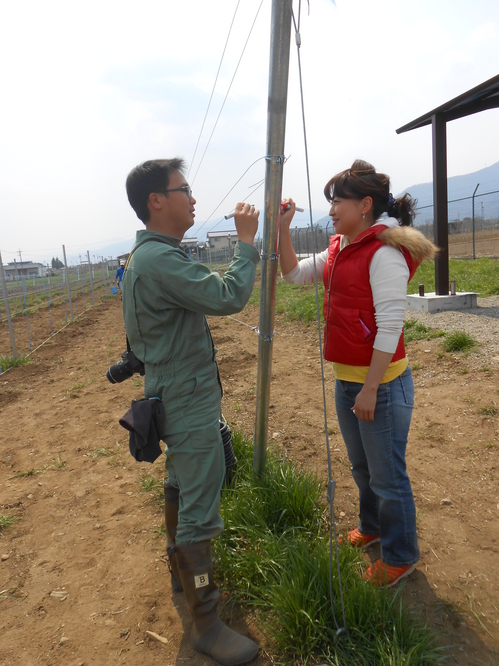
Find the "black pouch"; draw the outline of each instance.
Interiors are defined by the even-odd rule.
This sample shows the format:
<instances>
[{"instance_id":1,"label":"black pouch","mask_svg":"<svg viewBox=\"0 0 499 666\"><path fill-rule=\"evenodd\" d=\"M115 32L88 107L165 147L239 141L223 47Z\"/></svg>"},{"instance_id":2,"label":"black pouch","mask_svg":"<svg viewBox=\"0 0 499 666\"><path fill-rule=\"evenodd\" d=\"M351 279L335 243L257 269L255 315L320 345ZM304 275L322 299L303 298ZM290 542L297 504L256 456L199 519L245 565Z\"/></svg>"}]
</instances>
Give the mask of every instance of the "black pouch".
<instances>
[{"instance_id":1,"label":"black pouch","mask_svg":"<svg viewBox=\"0 0 499 666\"><path fill-rule=\"evenodd\" d=\"M158 397L153 397L139 400L132 400L130 409L119 420L120 425L130 432L129 439L129 446L131 455L139 462L148 462L153 463L162 453L159 443L163 429L165 415L164 408L161 401Z\"/></svg>"}]
</instances>

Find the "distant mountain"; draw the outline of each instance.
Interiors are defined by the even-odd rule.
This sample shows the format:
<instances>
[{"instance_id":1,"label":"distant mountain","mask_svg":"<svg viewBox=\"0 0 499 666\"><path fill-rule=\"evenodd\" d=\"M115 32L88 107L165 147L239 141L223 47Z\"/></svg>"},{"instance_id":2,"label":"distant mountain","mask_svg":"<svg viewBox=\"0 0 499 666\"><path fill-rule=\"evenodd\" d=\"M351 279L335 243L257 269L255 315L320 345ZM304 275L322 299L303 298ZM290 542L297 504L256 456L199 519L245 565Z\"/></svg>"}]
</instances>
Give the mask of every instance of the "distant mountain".
<instances>
[{"instance_id":1,"label":"distant mountain","mask_svg":"<svg viewBox=\"0 0 499 666\"><path fill-rule=\"evenodd\" d=\"M475 189L479 183L475 199L475 214L480 216L484 210L484 217L488 219L499 216L499 195L480 198L482 194L499 191L499 162L490 166L472 173L448 178L448 202L458 199L463 199L449 204L449 221L470 217L472 213L472 205L471 198ZM396 196L401 196L407 192L418 201L417 206L419 210L415 223L417 225L433 219L433 182L430 182L411 186Z\"/></svg>"}]
</instances>

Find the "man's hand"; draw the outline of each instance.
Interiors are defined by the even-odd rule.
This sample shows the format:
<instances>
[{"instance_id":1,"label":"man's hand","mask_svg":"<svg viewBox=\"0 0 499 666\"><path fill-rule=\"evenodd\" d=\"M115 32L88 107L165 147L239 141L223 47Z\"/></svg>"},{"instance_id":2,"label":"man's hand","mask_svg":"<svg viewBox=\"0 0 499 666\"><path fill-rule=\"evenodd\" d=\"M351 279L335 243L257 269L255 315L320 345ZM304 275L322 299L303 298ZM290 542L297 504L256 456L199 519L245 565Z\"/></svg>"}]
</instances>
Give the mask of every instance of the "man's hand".
<instances>
[{"instance_id":1,"label":"man's hand","mask_svg":"<svg viewBox=\"0 0 499 666\"><path fill-rule=\"evenodd\" d=\"M239 241L253 245L254 238L258 229L259 210L257 210L250 204L239 202L235 208L234 219Z\"/></svg>"}]
</instances>

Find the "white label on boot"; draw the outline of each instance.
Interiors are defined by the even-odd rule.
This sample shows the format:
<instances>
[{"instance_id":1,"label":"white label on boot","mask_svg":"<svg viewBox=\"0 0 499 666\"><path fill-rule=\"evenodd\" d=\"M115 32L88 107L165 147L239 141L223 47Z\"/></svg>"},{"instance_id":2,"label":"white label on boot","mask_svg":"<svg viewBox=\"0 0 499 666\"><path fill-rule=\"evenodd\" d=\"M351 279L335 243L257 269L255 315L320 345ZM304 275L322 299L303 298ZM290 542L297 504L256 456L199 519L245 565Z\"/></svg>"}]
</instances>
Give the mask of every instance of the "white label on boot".
<instances>
[{"instance_id":1,"label":"white label on boot","mask_svg":"<svg viewBox=\"0 0 499 666\"><path fill-rule=\"evenodd\" d=\"M209 585L209 578L208 573L197 576L195 576L195 588L200 588Z\"/></svg>"}]
</instances>

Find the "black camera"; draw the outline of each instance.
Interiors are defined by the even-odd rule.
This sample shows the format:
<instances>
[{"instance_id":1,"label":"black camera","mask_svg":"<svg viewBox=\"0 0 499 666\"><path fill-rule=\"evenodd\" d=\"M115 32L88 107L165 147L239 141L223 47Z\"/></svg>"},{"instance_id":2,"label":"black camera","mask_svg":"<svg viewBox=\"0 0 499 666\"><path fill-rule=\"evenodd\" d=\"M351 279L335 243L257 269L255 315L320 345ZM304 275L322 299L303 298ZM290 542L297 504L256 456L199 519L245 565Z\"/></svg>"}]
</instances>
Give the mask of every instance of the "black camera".
<instances>
[{"instance_id":1,"label":"black camera","mask_svg":"<svg viewBox=\"0 0 499 666\"><path fill-rule=\"evenodd\" d=\"M136 357L131 349L127 349L121 356L121 360L109 367L106 373L107 379L112 383L120 383L138 373L142 376L145 374L145 365Z\"/></svg>"}]
</instances>

